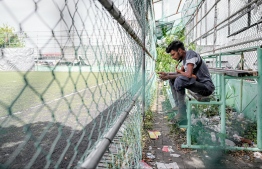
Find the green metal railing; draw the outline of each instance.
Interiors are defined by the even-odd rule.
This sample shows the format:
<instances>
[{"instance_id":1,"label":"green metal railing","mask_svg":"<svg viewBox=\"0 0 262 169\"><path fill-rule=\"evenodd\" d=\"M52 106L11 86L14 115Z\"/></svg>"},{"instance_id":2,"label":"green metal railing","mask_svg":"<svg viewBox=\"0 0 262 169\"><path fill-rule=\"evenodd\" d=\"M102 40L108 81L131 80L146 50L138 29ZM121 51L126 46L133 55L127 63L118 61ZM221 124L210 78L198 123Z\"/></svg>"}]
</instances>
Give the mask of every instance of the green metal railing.
<instances>
[{"instance_id":1,"label":"green metal railing","mask_svg":"<svg viewBox=\"0 0 262 169\"><path fill-rule=\"evenodd\" d=\"M262 93L258 92L261 90L261 79L260 75L262 74L261 67L261 60L260 58L262 57L261 53L262 49L258 47L256 48L255 47L253 48L245 49L237 51L230 51L230 53L246 51L244 52L253 51L256 49L257 52L258 62L258 75L260 76L246 76L242 77L234 76L228 76L224 75L224 72L211 72L220 77L215 80L216 88L219 84L219 90L220 96L219 101L201 102L195 100L191 100L187 101L187 114L188 124L186 125L187 131L187 144L182 145L181 147L184 148L205 149L208 148L221 148L231 150L243 150L258 151L262 151L261 146L262 137L261 136L261 121L262 107L258 99L262 97ZM257 85L258 94L257 109L256 113L252 116L256 116L255 121L257 124L257 146L255 147L245 147L229 146L225 144L226 135L226 107L227 103L226 98L227 87L226 80L228 79L242 79L240 80L247 79L257 79ZM221 120L220 121L221 126L220 133L223 137L220 137L220 145L215 146L211 145L200 145L196 144L192 145L192 139L191 141L192 133L192 128L191 119L192 105L218 105L220 106L220 110L219 115ZM219 60L221 60L221 56L226 55L227 55L227 51L226 53L213 54L205 56L205 58L215 56L219 57ZM253 112L247 111L251 114Z\"/></svg>"}]
</instances>

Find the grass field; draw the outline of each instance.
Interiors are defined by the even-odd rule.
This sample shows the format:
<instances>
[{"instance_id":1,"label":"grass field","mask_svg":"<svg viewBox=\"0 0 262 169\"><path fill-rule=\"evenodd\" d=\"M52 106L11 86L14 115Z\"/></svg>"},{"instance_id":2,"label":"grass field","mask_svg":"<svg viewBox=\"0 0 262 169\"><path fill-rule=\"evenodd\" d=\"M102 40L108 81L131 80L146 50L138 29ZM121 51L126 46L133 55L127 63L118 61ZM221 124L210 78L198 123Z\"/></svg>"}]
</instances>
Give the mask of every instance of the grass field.
<instances>
[{"instance_id":1,"label":"grass field","mask_svg":"<svg viewBox=\"0 0 262 169\"><path fill-rule=\"evenodd\" d=\"M126 78L122 78L123 76L127 76L127 74L113 73L99 73L81 72L83 73L75 72L56 72L52 74L52 72L30 72L26 73L12 72L0 72L0 113L0 117L3 117L18 114L24 111L31 111L28 109L37 109L34 111L40 111L41 106L51 112L55 112L59 107L59 111L64 110L73 110L73 107L80 104L90 111L95 106L98 112L100 110L101 104L109 104L120 95L126 86Z\"/></svg>"},{"instance_id":2,"label":"grass field","mask_svg":"<svg viewBox=\"0 0 262 169\"><path fill-rule=\"evenodd\" d=\"M64 168L71 166L76 166L78 162L85 152L96 142L107 127L113 122L118 110L123 110L125 106L131 99L126 96L121 97L130 87L135 77L129 73L112 73L72 72L32 72L24 73L14 72L0 72L0 151L0 165L7 165L13 168L47 168L57 166ZM65 160L66 157L71 160Z\"/></svg>"}]
</instances>

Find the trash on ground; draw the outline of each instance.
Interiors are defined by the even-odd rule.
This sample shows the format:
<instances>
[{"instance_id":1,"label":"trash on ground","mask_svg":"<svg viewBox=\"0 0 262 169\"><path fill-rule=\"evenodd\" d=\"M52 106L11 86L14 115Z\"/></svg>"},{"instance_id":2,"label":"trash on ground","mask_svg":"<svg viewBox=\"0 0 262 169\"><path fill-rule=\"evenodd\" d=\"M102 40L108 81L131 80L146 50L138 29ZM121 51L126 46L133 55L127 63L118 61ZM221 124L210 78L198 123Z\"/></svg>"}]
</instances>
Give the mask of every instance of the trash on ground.
<instances>
[{"instance_id":1,"label":"trash on ground","mask_svg":"<svg viewBox=\"0 0 262 169\"><path fill-rule=\"evenodd\" d=\"M192 150L194 151L190 151L190 153L196 153L198 151L196 150Z\"/></svg>"},{"instance_id":2,"label":"trash on ground","mask_svg":"<svg viewBox=\"0 0 262 169\"><path fill-rule=\"evenodd\" d=\"M151 159L155 159L155 157L152 153L148 153L146 154L147 158Z\"/></svg>"},{"instance_id":3,"label":"trash on ground","mask_svg":"<svg viewBox=\"0 0 262 169\"><path fill-rule=\"evenodd\" d=\"M167 152L168 152L168 146L163 146L162 151Z\"/></svg>"},{"instance_id":4,"label":"trash on ground","mask_svg":"<svg viewBox=\"0 0 262 169\"><path fill-rule=\"evenodd\" d=\"M158 131L148 131L149 135L151 139L156 139L162 134Z\"/></svg>"},{"instance_id":5,"label":"trash on ground","mask_svg":"<svg viewBox=\"0 0 262 169\"><path fill-rule=\"evenodd\" d=\"M220 116L213 116L215 117L211 118L211 121L218 122L220 121Z\"/></svg>"},{"instance_id":6,"label":"trash on ground","mask_svg":"<svg viewBox=\"0 0 262 169\"><path fill-rule=\"evenodd\" d=\"M242 137L241 137L236 134L233 135L234 140L239 141L240 142Z\"/></svg>"},{"instance_id":7,"label":"trash on ground","mask_svg":"<svg viewBox=\"0 0 262 169\"><path fill-rule=\"evenodd\" d=\"M150 149L148 150L152 150L152 146L147 147Z\"/></svg>"},{"instance_id":8,"label":"trash on ground","mask_svg":"<svg viewBox=\"0 0 262 169\"><path fill-rule=\"evenodd\" d=\"M248 155L244 155L243 159L244 158L246 160L250 160L250 157Z\"/></svg>"},{"instance_id":9,"label":"trash on ground","mask_svg":"<svg viewBox=\"0 0 262 169\"><path fill-rule=\"evenodd\" d=\"M237 116L237 120L240 121L244 120L244 115L245 114L241 113Z\"/></svg>"},{"instance_id":10,"label":"trash on ground","mask_svg":"<svg viewBox=\"0 0 262 169\"><path fill-rule=\"evenodd\" d=\"M173 151L172 146L163 146L162 151L167 152L174 152L174 149Z\"/></svg>"},{"instance_id":11,"label":"trash on ground","mask_svg":"<svg viewBox=\"0 0 262 169\"><path fill-rule=\"evenodd\" d=\"M242 137L237 135L238 134L234 134L233 136L234 140L239 141L237 142L246 143L250 145L248 146L253 146L254 144L254 142L252 140L248 139Z\"/></svg>"},{"instance_id":12,"label":"trash on ground","mask_svg":"<svg viewBox=\"0 0 262 169\"><path fill-rule=\"evenodd\" d=\"M262 159L262 154L259 152L254 152L254 156L255 158L259 158Z\"/></svg>"},{"instance_id":13,"label":"trash on ground","mask_svg":"<svg viewBox=\"0 0 262 169\"><path fill-rule=\"evenodd\" d=\"M141 159L140 164L141 169L154 169L152 167L142 160Z\"/></svg>"},{"instance_id":14,"label":"trash on ground","mask_svg":"<svg viewBox=\"0 0 262 169\"><path fill-rule=\"evenodd\" d=\"M170 154L170 156L175 157L180 157L180 155L178 154Z\"/></svg>"},{"instance_id":15,"label":"trash on ground","mask_svg":"<svg viewBox=\"0 0 262 169\"><path fill-rule=\"evenodd\" d=\"M244 143L248 143L250 147L251 146L255 143L252 141L252 140L244 138L240 138L241 142Z\"/></svg>"},{"instance_id":16,"label":"trash on ground","mask_svg":"<svg viewBox=\"0 0 262 169\"><path fill-rule=\"evenodd\" d=\"M233 146L232 147L236 145L233 141L226 139L225 140L225 144L229 146Z\"/></svg>"},{"instance_id":17,"label":"trash on ground","mask_svg":"<svg viewBox=\"0 0 262 169\"><path fill-rule=\"evenodd\" d=\"M170 163L164 163L156 162L157 168L160 169L179 169L179 167L176 162Z\"/></svg>"},{"instance_id":18,"label":"trash on ground","mask_svg":"<svg viewBox=\"0 0 262 169\"><path fill-rule=\"evenodd\" d=\"M186 130L186 128L180 128L181 133L182 132L185 132Z\"/></svg>"},{"instance_id":19,"label":"trash on ground","mask_svg":"<svg viewBox=\"0 0 262 169\"><path fill-rule=\"evenodd\" d=\"M211 132L211 138L212 142L216 142L217 141L216 137L215 132Z\"/></svg>"}]
</instances>

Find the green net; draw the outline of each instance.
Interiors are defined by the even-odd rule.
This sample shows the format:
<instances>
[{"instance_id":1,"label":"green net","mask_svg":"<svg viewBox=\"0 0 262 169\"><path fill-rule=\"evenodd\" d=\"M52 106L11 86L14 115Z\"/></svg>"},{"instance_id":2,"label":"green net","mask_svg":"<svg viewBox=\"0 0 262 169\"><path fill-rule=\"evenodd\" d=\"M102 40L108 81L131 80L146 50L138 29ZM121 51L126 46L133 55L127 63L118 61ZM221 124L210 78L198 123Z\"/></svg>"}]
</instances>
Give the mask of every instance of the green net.
<instances>
[{"instance_id":1,"label":"green net","mask_svg":"<svg viewBox=\"0 0 262 169\"><path fill-rule=\"evenodd\" d=\"M215 0L208 2L200 2L198 8L185 27L186 41L189 43L194 43L196 47L196 50L204 56L214 53L220 53L228 51L236 51L227 55L222 54L220 64L218 58L207 58L207 63L209 67L220 67L224 69L251 70L256 71L258 70L257 63L257 52L255 48L261 46L261 31L262 1L250 1L240 0L226 1L228 0L216 1ZM227 100L229 105L235 107L240 113L244 113L248 116L254 118L256 113L253 109L256 101L256 94L250 93L243 97L238 97L240 92L246 93L255 87L254 91L256 91L256 80L252 79L245 80L246 85L238 80L229 80L227 83L227 90L228 96L231 95Z\"/></svg>"},{"instance_id":2,"label":"green net","mask_svg":"<svg viewBox=\"0 0 262 169\"><path fill-rule=\"evenodd\" d=\"M113 1L114 9L120 11L120 15L133 31L126 29L124 23L120 23L105 6L98 1L56 1L50 0L44 1L22 0L15 3L11 1L3 0L0 3L1 16L0 27L0 45L1 49L0 60L0 147L0 168L70 168L80 166L97 145L116 123L123 112L133 104L128 116L99 165L110 167L137 167L141 158L141 136L140 132L142 124L143 111L148 108L155 89L154 62L156 55L154 31L154 18L152 3L146 1L118 0ZM143 98L143 86L145 95ZM143 56L145 60L143 67Z\"/></svg>"},{"instance_id":3,"label":"green net","mask_svg":"<svg viewBox=\"0 0 262 169\"><path fill-rule=\"evenodd\" d=\"M261 150L262 140L260 128L261 128L261 79L256 75L261 73L261 62L259 61L261 57L262 21L262 0L256 0L184 0L180 18L175 19L171 19L171 15L177 15L177 13L170 14L166 6L171 6L179 11L179 6L177 9L174 1L163 0L159 1L153 1L162 8L162 17L156 21L156 33L158 40L157 47L159 64L156 69L163 67L160 58L165 54L165 47L174 39L182 41L184 43L187 50L193 49L199 53L205 61L210 70L213 70L212 79L216 87L211 99L217 101L203 103L193 100L187 102L187 111L190 122L187 127L187 145L181 147L186 148L205 148L211 145L222 145L223 139L230 148L241 150L245 149L246 145L240 143L232 136L239 135L244 138L248 138L256 143L252 146L257 148L253 149L249 147L245 150L250 150L254 151ZM251 71L250 77L237 77L238 75L226 74L229 72L240 72L238 70ZM167 70L171 61L167 61L165 67ZM171 90L169 94L172 100ZM217 71L219 68L223 73ZM225 76L226 80L224 80L224 75L230 75ZM189 127L192 123L192 128ZM189 118L192 114L191 120ZM242 146L241 148L236 146Z\"/></svg>"},{"instance_id":4,"label":"green net","mask_svg":"<svg viewBox=\"0 0 262 169\"><path fill-rule=\"evenodd\" d=\"M209 68L219 68L230 71L242 70L258 72L262 70L258 66L257 62L261 56L259 52L261 46L262 32L261 34L262 1L242 0L225 0L193 1L189 0L185 2L184 9L190 8L194 2L197 6L192 14L189 10L182 13L183 17L191 15L185 22L185 35L187 44L194 44L196 51L200 53L204 58ZM259 102L261 83L257 78L250 78L240 79L235 77L230 79L225 80L225 85L222 85L221 75L213 74L212 79L216 87L215 93L220 99L223 92L225 93L225 102L227 106L225 111L226 117L222 117L222 110L220 110L214 105L203 106L196 104L191 107L196 110L194 113L192 109L192 124L194 124L192 132L192 139L194 144L198 143L212 145L216 144L218 139L225 138L227 146L240 146L244 147L247 145L237 145L235 135L239 135L244 138L247 138L255 142L254 146L261 149L260 120L261 113L260 100ZM224 118L224 125L221 121L214 122L216 117ZM200 136L206 134L206 138ZM230 140L235 141L229 144ZM222 128L226 129L223 132Z\"/></svg>"}]
</instances>

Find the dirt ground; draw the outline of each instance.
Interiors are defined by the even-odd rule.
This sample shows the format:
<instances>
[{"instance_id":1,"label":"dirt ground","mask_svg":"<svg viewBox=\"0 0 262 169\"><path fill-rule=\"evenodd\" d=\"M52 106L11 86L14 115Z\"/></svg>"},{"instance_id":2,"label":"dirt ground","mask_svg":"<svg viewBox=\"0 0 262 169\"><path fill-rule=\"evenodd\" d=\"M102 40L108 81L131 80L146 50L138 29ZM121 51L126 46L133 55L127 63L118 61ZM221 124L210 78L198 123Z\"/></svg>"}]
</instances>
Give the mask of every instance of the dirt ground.
<instances>
[{"instance_id":1,"label":"dirt ground","mask_svg":"<svg viewBox=\"0 0 262 169\"><path fill-rule=\"evenodd\" d=\"M143 160L149 165L153 168L158 168L157 165L161 164L176 164L180 169L203 168L211 169L216 168L224 169L225 168L232 169L239 168L237 169L248 168L262 168L262 160L254 157L254 152L250 151L233 151L205 149L202 150L188 149L181 148L181 145L186 143L186 129L182 129L177 126L170 123L168 117L164 112L170 109L171 107L169 102L164 95L164 94L159 85L157 98L152 108L153 115L152 126L151 130L161 131L161 134L158 139L150 139L146 129L144 132ZM171 146L173 151L174 152L162 152L164 146ZM179 157L171 157L171 153L179 155ZM147 156L150 152L152 156Z\"/></svg>"}]
</instances>

